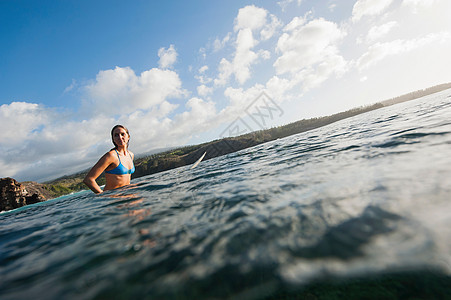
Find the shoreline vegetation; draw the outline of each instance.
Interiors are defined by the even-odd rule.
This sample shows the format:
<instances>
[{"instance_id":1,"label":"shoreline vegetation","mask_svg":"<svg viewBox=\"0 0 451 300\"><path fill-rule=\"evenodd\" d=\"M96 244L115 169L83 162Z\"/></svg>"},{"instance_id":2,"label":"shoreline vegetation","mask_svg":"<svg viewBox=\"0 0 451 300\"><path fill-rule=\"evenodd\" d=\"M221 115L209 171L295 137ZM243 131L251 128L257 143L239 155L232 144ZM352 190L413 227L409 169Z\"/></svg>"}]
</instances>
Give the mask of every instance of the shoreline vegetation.
<instances>
[{"instance_id":1,"label":"shoreline vegetation","mask_svg":"<svg viewBox=\"0 0 451 300\"><path fill-rule=\"evenodd\" d=\"M207 153L204 159L205 160L224 155L267 142L318 128L354 116L381 108L412 100L442 91L451 88L451 83L446 83L409 93L404 95L369 105L351 109L346 111L327 116L305 119L270 129L256 131L238 136L219 139L197 145L185 146L146 156L135 159L135 164L136 170L132 177L132 179L176 168L194 163L205 151ZM47 200L79 191L88 189L83 183L83 179L89 170L86 170L72 175L68 175L47 182L39 183L28 181L22 183L28 190L37 191ZM103 174L96 180L100 186L105 184L105 179Z\"/></svg>"}]
</instances>

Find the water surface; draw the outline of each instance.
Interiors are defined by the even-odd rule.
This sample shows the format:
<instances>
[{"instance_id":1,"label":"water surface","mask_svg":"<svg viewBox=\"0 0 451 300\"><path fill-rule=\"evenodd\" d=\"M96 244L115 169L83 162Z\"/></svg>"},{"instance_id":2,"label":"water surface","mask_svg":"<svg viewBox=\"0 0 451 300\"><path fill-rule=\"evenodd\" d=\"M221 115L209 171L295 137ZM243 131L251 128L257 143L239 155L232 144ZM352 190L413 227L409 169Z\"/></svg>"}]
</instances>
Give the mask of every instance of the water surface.
<instances>
[{"instance_id":1,"label":"water surface","mask_svg":"<svg viewBox=\"0 0 451 300\"><path fill-rule=\"evenodd\" d=\"M136 179L130 186L97 196L87 191L0 214L0 299L65 299L228 298L260 299L293 295L321 298L396 298L405 295L444 298L449 294L451 266L451 151L451 89L430 96L366 113L317 129L202 162L197 168L190 170L188 166Z\"/></svg>"}]
</instances>

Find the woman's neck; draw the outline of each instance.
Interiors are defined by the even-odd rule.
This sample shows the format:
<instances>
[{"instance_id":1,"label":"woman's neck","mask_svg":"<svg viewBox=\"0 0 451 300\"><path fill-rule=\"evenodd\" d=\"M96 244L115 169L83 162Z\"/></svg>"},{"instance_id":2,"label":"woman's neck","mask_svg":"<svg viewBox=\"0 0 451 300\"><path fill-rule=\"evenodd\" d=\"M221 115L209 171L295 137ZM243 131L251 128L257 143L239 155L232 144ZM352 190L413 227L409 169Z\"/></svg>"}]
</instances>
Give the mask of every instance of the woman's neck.
<instances>
[{"instance_id":1,"label":"woman's neck","mask_svg":"<svg viewBox=\"0 0 451 300\"><path fill-rule=\"evenodd\" d=\"M128 150L127 151L127 147L119 147L117 145L115 149L121 154L125 156L126 155Z\"/></svg>"}]
</instances>

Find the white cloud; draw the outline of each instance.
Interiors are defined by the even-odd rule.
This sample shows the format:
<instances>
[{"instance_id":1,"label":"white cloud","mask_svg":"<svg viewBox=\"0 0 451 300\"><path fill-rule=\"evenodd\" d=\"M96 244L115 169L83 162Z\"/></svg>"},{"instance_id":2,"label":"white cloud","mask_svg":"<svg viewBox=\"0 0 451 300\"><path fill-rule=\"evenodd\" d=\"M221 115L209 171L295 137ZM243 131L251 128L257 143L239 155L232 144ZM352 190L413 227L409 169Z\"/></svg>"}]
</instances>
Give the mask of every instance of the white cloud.
<instances>
[{"instance_id":1,"label":"white cloud","mask_svg":"<svg viewBox=\"0 0 451 300\"><path fill-rule=\"evenodd\" d=\"M253 5L251 5L240 9L237 16L235 20L235 24L234 28L235 32L245 29L256 30L262 28L266 24L266 20L268 12L265 9L257 7Z\"/></svg>"},{"instance_id":2,"label":"white cloud","mask_svg":"<svg viewBox=\"0 0 451 300\"><path fill-rule=\"evenodd\" d=\"M271 22L270 22L264 26L260 33L261 39L263 40L267 40L271 38L282 25L282 23L276 16L272 15L270 15Z\"/></svg>"},{"instance_id":3,"label":"white cloud","mask_svg":"<svg viewBox=\"0 0 451 300\"><path fill-rule=\"evenodd\" d=\"M215 85L224 86L233 74L238 84L243 84L251 78L251 67L258 62L258 58L269 59L268 51L259 51L257 54L253 49L261 42L253 35L259 33L261 39L266 40L272 37L277 29L281 24L279 20L273 15L269 15L267 10L251 5L240 9L236 18L234 29L236 33L235 47L235 51L232 62L225 58L221 60L218 68L219 74L215 81ZM268 23L268 15L270 20Z\"/></svg>"},{"instance_id":4,"label":"white cloud","mask_svg":"<svg viewBox=\"0 0 451 300\"><path fill-rule=\"evenodd\" d=\"M213 79L206 76L200 75L196 75L195 77L199 82L200 83L204 85L210 83Z\"/></svg>"},{"instance_id":5,"label":"white cloud","mask_svg":"<svg viewBox=\"0 0 451 300\"><path fill-rule=\"evenodd\" d=\"M188 100L186 104L188 110L180 114L174 119L176 131L180 131L180 135L185 135L188 131L191 135L197 132L206 130L206 124L209 124L216 116L216 110L214 102L205 101L199 98L195 97Z\"/></svg>"},{"instance_id":6,"label":"white cloud","mask_svg":"<svg viewBox=\"0 0 451 300\"><path fill-rule=\"evenodd\" d=\"M396 55L411 51L429 44L438 42L439 43L443 43L451 40L451 34L448 32L442 32L440 33L432 33L422 37L414 39L409 40L405 40L399 39L389 42L385 43L377 43L371 46L366 53L361 56L357 61L357 65L360 70L366 69L387 57Z\"/></svg>"},{"instance_id":7,"label":"white cloud","mask_svg":"<svg viewBox=\"0 0 451 300\"><path fill-rule=\"evenodd\" d=\"M267 82L265 86L266 87L266 91L270 96L279 101L287 100L291 98L293 98L294 97L289 95L291 91L298 83L298 82L294 80L290 80L285 78L281 78L278 76L272 76ZM299 99L300 95L298 93L295 97Z\"/></svg>"},{"instance_id":8,"label":"white cloud","mask_svg":"<svg viewBox=\"0 0 451 300\"><path fill-rule=\"evenodd\" d=\"M347 64L343 57L332 53L325 58L314 70L309 70L303 74L302 82L304 91L308 91L309 90L317 87L326 80L334 74L338 77L342 76L348 69Z\"/></svg>"},{"instance_id":9,"label":"white cloud","mask_svg":"<svg viewBox=\"0 0 451 300\"><path fill-rule=\"evenodd\" d=\"M337 4L335 3L331 3L328 7L328 8L330 12L334 12L334 11L337 6Z\"/></svg>"},{"instance_id":10,"label":"white cloud","mask_svg":"<svg viewBox=\"0 0 451 300\"><path fill-rule=\"evenodd\" d=\"M267 60L271 58L271 52L266 50L261 49L258 53L258 56L265 60Z\"/></svg>"},{"instance_id":11,"label":"white cloud","mask_svg":"<svg viewBox=\"0 0 451 300\"><path fill-rule=\"evenodd\" d=\"M95 82L85 87L87 99L84 104L86 109L93 113L97 114L101 113L109 115L118 115L131 113L137 110L147 110L159 105L164 102L167 98L174 97L180 97L186 92L182 90L181 84L181 80L176 72L169 70L163 70L155 68L142 72L138 77L130 67L125 68L117 67L113 70L109 70L101 71L97 74Z\"/></svg>"},{"instance_id":12,"label":"white cloud","mask_svg":"<svg viewBox=\"0 0 451 300\"><path fill-rule=\"evenodd\" d=\"M213 92L213 88L207 86L202 84L203 85L198 86L197 88L197 92L199 95L200 96L205 97L209 95Z\"/></svg>"},{"instance_id":13,"label":"white cloud","mask_svg":"<svg viewBox=\"0 0 451 300\"><path fill-rule=\"evenodd\" d=\"M221 86L225 85L228 81L229 77L233 74L233 66L226 58L222 58L219 64L218 69L219 73L218 78L215 79L214 82L215 85Z\"/></svg>"},{"instance_id":14,"label":"white cloud","mask_svg":"<svg viewBox=\"0 0 451 300\"><path fill-rule=\"evenodd\" d=\"M421 6L430 6L436 2L438 1L436 0L403 0L403 5Z\"/></svg>"},{"instance_id":15,"label":"white cloud","mask_svg":"<svg viewBox=\"0 0 451 300\"><path fill-rule=\"evenodd\" d=\"M12 176L20 180L24 179L45 180L76 172L88 167L88 159L98 159L100 154L96 151L97 147L103 145L105 150L109 141L108 132L105 132L105 126L114 126L114 119L102 116L97 116L87 121L78 122L70 121L71 116L67 114L59 115L48 109L29 103L21 103L22 108L26 107L27 109L20 109L21 113L17 114L16 103L10 105L22 121L26 120L35 119L33 126L19 127L15 124L8 122L9 126L15 126L16 139L20 139L19 143L14 143L10 137L5 144L0 145L2 152L0 159L0 166L4 168L6 176Z\"/></svg>"},{"instance_id":16,"label":"white cloud","mask_svg":"<svg viewBox=\"0 0 451 300\"><path fill-rule=\"evenodd\" d=\"M302 93L319 86L325 81L334 75L338 78L344 75L349 69L348 63L340 53L338 45L346 35L344 29L339 28L335 23L322 19L315 19L307 23L308 14L304 17L294 17L291 22L286 25L283 33L278 40L276 50L281 55L275 60L274 66L277 76L271 79L271 84L280 83L286 89L292 90L296 87L303 89L295 91L299 97ZM283 81L278 77L285 76L288 81ZM290 98L289 94L283 97Z\"/></svg>"},{"instance_id":17,"label":"white cloud","mask_svg":"<svg viewBox=\"0 0 451 300\"><path fill-rule=\"evenodd\" d=\"M224 95L229 101L228 105L222 110L220 111L218 119L219 117L223 121L230 121L242 115L245 110L256 98L264 89L263 85L257 84L248 89L228 87L224 92Z\"/></svg>"},{"instance_id":18,"label":"white cloud","mask_svg":"<svg viewBox=\"0 0 451 300\"><path fill-rule=\"evenodd\" d=\"M64 89L63 93L67 93L71 91L75 88L77 83L75 79L72 79L72 80L71 84Z\"/></svg>"},{"instance_id":19,"label":"white cloud","mask_svg":"<svg viewBox=\"0 0 451 300\"><path fill-rule=\"evenodd\" d=\"M1 122L0 125L2 129L0 132L0 147L13 147L18 145L31 136L35 130L38 130L50 122L51 117L51 113L45 110L45 108L38 104L23 102L13 102L10 104L5 104L0 106L0 118Z\"/></svg>"},{"instance_id":20,"label":"white cloud","mask_svg":"<svg viewBox=\"0 0 451 300\"><path fill-rule=\"evenodd\" d=\"M175 46L171 44L169 48L168 49L162 48L160 48L158 52L158 56L160 57L159 64L160 68L164 69L169 68L171 68L176 61L178 55L174 47Z\"/></svg>"},{"instance_id":21,"label":"white cloud","mask_svg":"<svg viewBox=\"0 0 451 300\"><path fill-rule=\"evenodd\" d=\"M207 54L206 53L207 49L205 47L201 47L199 50L199 53L203 59L206 59L207 58Z\"/></svg>"},{"instance_id":22,"label":"white cloud","mask_svg":"<svg viewBox=\"0 0 451 300\"><path fill-rule=\"evenodd\" d=\"M282 110L276 106L282 101L287 98L287 92L290 88L291 83L289 80L273 77L266 85L256 84L247 89L241 88L235 88L229 87L224 91L224 95L229 99L229 104L217 114L216 120L222 123L229 123L228 126L232 122L240 128L238 131L245 130L241 133L272 127L270 126L280 125ZM271 98L271 103L261 98L262 92L265 92L267 96ZM262 122L256 122L250 115L259 119ZM232 132L223 132L224 136L229 136ZM271 114L267 114L268 110L265 107L271 107ZM243 122L247 125L239 124L237 124ZM238 134L238 132L234 132L232 135ZM236 124L238 117L240 121ZM261 127L263 124L264 128Z\"/></svg>"},{"instance_id":23,"label":"white cloud","mask_svg":"<svg viewBox=\"0 0 451 300\"><path fill-rule=\"evenodd\" d=\"M367 38L367 42L373 42L385 36L394 28L399 25L397 21L391 21L386 23L379 26L375 26L371 28L368 32Z\"/></svg>"},{"instance_id":24,"label":"white cloud","mask_svg":"<svg viewBox=\"0 0 451 300\"><path fill-rule=\"evenodd\" d=\"M353 7L352 15L352 19L354 22L359 21L362 17L367 16L372 16L381 14L384 10L388 8L393 1L394 0L358 0Z\"/></svg>"},{"instance_id":25,"label":"white cloud","mask_svg":"<svg viewBox=\"0 0 451 300\"><path fill-rule=\"evenodd\" d=\"M206 65L205 65L200 68L199 67L198 73L203 75L195 75L195 77L199 82L201 85L205 85L213 81L213 79L205 75L205 74L209 69L210 68Z\"/></svg>"},{"instance_id":26,"label":"white cloud","mask_svg":"<svg viewBox=\"0 0 451 300\"><path fill-rule=\"evenodd\" d=\"M286 11L287 7L292 3L296 1L298 6L300 6L302 2L302 0L281 0L283 1L278 1L277 3L281 8L283 12Z\"/></svg>"},{"instance_id":27,"label":"white cloud","mask_svg":"<svg viewBox=\"0 0 451 300\"><path fill-rule=\"evenodd\" d=\"M284 27L284 31L287 32L296 30L302 27L307 21L307 17L295 17Z\"/></svg>"},{"instance_id":28,"label":"white cloud","mask_svg":"<svg viewBox=\"0 0 451 300\"><path fill-rule=\"evenodd\" d=\"M221 40L220 41L217 37L215 40L213 44L213 51L216 52L224 48L230 40L231 38L231 33L229 33Z\"/></svg>"},{"instance_id":29,"label":"white cloud","mask_svg":"<svg viewBox=\"0 0 451 300\"><path fill-rule=\"evenodd\" d=\"M233 69L235 77L240 84L242 84L248 80L251 76L250 72L250 68L253 63L258 59L258 55L253 51L251 50L255 45L255 41L253 37L252 31L249 29L241 29L238 34L236 42L236 51L233 63L234 68Z\"/></svg>"},{"instance_id":30,"label":"white cloud","mask_svg":"<svg viewBox=\"0 0 451 300\"><path fill-rule=\"evenodd\" d=\"M277 74L291 73L295 73L305 68L308 68L329 58L337 56L338 50L335 44L346 34L338 28L336 24L322 19L316 19L304 25L299 19L295 19L285 27L286 31L279 39L277 45L277 51L281 54L274 64Z\"/></svg>"},{"instance_id":31,"label":"white cloud","mask_svg":"<svg viewBox=\"0 0 451 300\"><path fill-rule=\"evenodd\" d=\"M206 72L209 68L207 65L202 66L201 68L199 68L198 72L201 74Z\"/></svg>"},{"instance_id":32,"label":"white cloud","mask_svg":"<svg viewBox=\"0 0 451 300\"><path fill-rule=\"evenodd\" d=\"M437 2L439 2L436 0L403 0L402 5L406 6L411 8L413 12L417 14L420 10L431 6Z\"/></svg>"}]
</instances>

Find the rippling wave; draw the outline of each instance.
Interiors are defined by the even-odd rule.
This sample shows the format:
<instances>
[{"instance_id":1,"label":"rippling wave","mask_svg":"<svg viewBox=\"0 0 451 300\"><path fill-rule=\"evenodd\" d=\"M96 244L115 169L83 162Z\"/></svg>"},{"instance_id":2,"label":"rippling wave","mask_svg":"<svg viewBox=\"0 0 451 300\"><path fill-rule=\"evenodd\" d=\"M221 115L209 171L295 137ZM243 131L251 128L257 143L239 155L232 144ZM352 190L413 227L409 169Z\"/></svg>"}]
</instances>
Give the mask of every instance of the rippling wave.
<instances>
[{"instance_id":1,"label":"rippling wave","mask_svg":"<svg viewBox=\"0 0 451 300\"><path fill-rule=\"evenodd\" d=\"M449 90L440 93L346 119L321 128L264 144L203 162L195 169L184 167L134 180L130 186L97 196L86 191L0 214L0 299L63 299L230 298L258 299L288 297L320 299L403 298L407 297L444 298L450 295L451 251L450 211L451 177L451 103Z\"/></svg>"}]
</instances>

